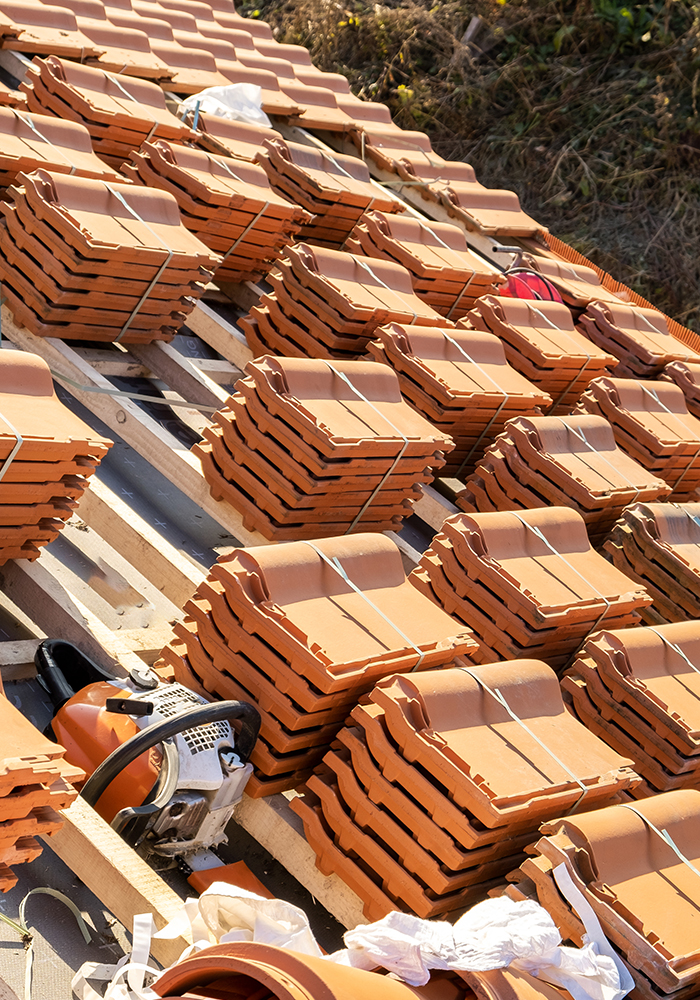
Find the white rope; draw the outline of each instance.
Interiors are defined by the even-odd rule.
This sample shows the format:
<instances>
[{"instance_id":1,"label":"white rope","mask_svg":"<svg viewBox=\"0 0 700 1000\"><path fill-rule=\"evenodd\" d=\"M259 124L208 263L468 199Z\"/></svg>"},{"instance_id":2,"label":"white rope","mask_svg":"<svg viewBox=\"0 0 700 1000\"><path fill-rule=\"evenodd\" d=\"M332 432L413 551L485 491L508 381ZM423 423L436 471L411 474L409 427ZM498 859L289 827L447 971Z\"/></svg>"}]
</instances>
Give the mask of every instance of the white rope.
<instances>
[{"instance_id":1,"label":"white rope","mask_svg":"<svg viewBox=\"0 0 700 1000\"><path fill-rule=\"evenodd\" d=\"M309 545L323 561L333 569L355 593L359 595L382 619L402 637L407 644L411 646L418 655L418 659L415 665L411 668L411 672L418 670L426 655L385 613L381 611L361 589L356 586L350 578L337 557L331 559L313 543L305 540L303 544Z\"/></svg>"},{"instance_id":2,"label":"white rope","mask_svg":"<svg viewBox=\"0 0 700 1000\"><path fill-rule=\"evenodd\" d=\"M357 265L362 268L377 281L380 285L393 294L398 296L397 292L381 280L375 272L370 268L371 267L355 254L350 253L349 255ZM370 285L368 289L373 296L386 308L388 304L380 299L372 290ZM413 315L413 319L409 325L414 325L417 321L418 315L414 310L409 308ZM368 286L362 286L367 288Z\"/></svg>"},{"instance_id":3,"label":"white rope","mask_svg":"<svg viewBox=\"0 0 700 1000\"><path fill-rule=\"evenodd\" d=\"M672 642L666 637L654 626L647 626L648 629L656 634L662 641L666 645L675 652L689 665L691 669L697 673L700 673L700 668L694 664L684 652L677 644ZM700 695L695 694L696 697L700 697Z\"/></svg>"},{"instance_id":4,"label":"white rope","mask_svg":"<svg viewBox=\"0 0 700 1000\"><path fill-rule=\"evenodd\" d=\"M54 149L60 149L62 154L71 165L70 175L76 174L77 166L64 151L64 147L57 147L46 138L29 118L25 118L16 108L10 109L19 120L29 128L45 143L50 147Z\"/></svg>"},{"instance_id":5,"label":"white rope","mask_svg":"<svg viewBox=\"0 0 700 1000\"><path fill-rule=\"evenodd\" d=\"M516 511L509 511L514 516L539 539L545 544L550 551L560 559L586 584L594 590L603 601L605 605L604 610L587 634L589 635L597 629L611 607L611 603L599 589L593 584L554 547L539 528L531 524ZM574 590L561 580L558 581L560 582L575 594ZM581 595L577 595L581 599Z\"/></svg>"},{"instance_id":6,"label":"white rope","mask_svg":"<svg viewBox=\"0 0 700 1000\"><path fill-rule=\"evenodd\" d=\"M392 464L352 522L346 533L350 534L393 473L407 450L409 443L407 436L395 425L368 399L357 389L345 374L336 369L331 362L324 360L324 362L331 370L339 378L362 400L370 406L403 440L403 446Z\"/></svg>"},{"instance_id":7,"label":"white rope","mask_svg":"<svg viewBox=\"0 0 700 1000\"><path fill-rule=\"evenodd\" d=\"M16 438L16 442L7 458L0 469L0 482L9 470L13 462L23 443L23 437L19 431L14 426L4 415L0 413L0 418L10 429Z\"/></svg>"},{"instance_id":8,"label":"white rope","mask_svg":"<svg viewBox=\"0 0 700 1000\"><path fill-rule=\"evenodd\" d=\"M666 829L661 830L638 809L634 806L628 803L620 803L621 807L628 809L638 816L648 828L670 847L682 863L686 865L694 874L700 877L700 872L684 854L679 849ZM691 900L698 909L700 906L695 900Z\"/></svg>"},{"instance_id":9,"label":"white rope","mask_svg":"<svg viewBox=\"0 0 700 1000\"><path fill-rule=\"evenodd\" d=\"M607 465L621 476L636 492L634 498L631 503L635 502L641 491L641 487L637 487L634 483L609 460L588 441L583 430L575 427L567 423L563 417L556 418L561 422L566 429L584 443L587 448L601 458ZM600 471L596 469L581 457L581 461L589 468L593 471L601 475ZM609 485L614 486L614 481L608 478L607 481Z\"/></svg>"},{"instance_id":10,"label":"white rope","mask_svg":"<svg viewBox=\"0 0 700 1000\"><path fill-rule=\"evenodd\" d=\"M114 342L119 343L122 339L138 314L146 300L173 258L174 252L125 200L122 195L109 184L105 182L105 187L127 210L130 214L148 229L154 237L167 251L168 255L132 311Z\"/></svg>"},{"instance_id":11,"label":"white rope","mask_svg":"<svg viewBox=\"0 0 700 1000\"><path fill-rule=\"evenodd\" d=\"M573 806L571 811L577 808L588 790L585 784L530 728L513 710L509 705L499 688L492 688L468 667L460 668L467 673L489 694L503 707L512 720L519 724L523 729L580 787L582 794ZM554 779L549 779L551 784L555 784Z\"/></svg>"}]
</instances>

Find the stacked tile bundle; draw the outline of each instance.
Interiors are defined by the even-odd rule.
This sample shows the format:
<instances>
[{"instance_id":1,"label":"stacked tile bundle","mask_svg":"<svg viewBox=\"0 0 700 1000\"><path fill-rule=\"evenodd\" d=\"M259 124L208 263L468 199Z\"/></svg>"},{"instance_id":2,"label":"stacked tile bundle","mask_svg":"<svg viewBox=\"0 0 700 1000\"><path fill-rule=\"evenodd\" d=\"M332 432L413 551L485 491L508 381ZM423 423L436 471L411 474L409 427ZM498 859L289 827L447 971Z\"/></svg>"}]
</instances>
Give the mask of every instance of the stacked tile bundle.
<instances>
[{"instance_id":1,"label":"stacked tile bundle","mask_svg":"<svg viewBox=\"0 0 700 1000\"><path fill-rule=\"evenodd\" d=\"M2 47L30 55L36 53L52 52L59 56L80 60L97 58L105 52L104 47L91 41L79 28L73 13L64 8L31 0L4 0L0 9L0 34L2 38Z\"/></svg>"},{"instance_id":2,"label":"stacked tile bundle","mask_svg":"<svg viewBox=\"0 0 700 1000\"><path fill-rule=\"evenodd\" d=\"M89 133L79 124L4 107L0 105L0 187L6 187L15 182L19 173L28 173L42 167L57 173L68 173L114 181L123 181L123 177L96 156L92 149Z\"/></svg>"},{"instance_id":3,"label":"stacked tile bundle","mask_svg":"<svg viewBox=\"0 0 700 1000\"><path fill-rule=\"evenodd\" d=\"M314 220L303 227L301 238L318 246L340 249L358 221L370 207L380 209L384 212L395 212L403 210L404 204L370 183L370 174L366 165L360 158L339 154L331 155L327 152L307 145L284 141L280 136L265 141L266 154L259 159L274 189L315 216Z\"/></svg>"},{"instance_id":4,"label":"stacked tile bundle","mask_svg":"<svg viewBox=\"0 0 700 1000\"><path fill-rule=\"evenodd\" d=\"M648 504L639 503L627 508L613 529L603 547L613 564L629 577L642 583L653 599L653 606L643 612L643 618L651 624L686 621L700 617L700 503Z\"/></svg>"},{"instance_id":5,"label":"stacked tile bundle","mask_svg":"<svg viewBox=\"0 0 700 1000\"><path fill-rule=\"evenodd\" d=\"M101 437L63 405L56 396L50 371L45 361L37 356L21 351L1 350L0 359L0 565L11 559L37 559L40 548L54 539L75 510L77 501L88 486L88 480L113 443Z\"/></svg>"},{"instance_id":6,"label":"stacked tile bundle","mask_svg":"<svg viewBox=\"0 0 700 1000\"><path fill-rule=\"evenodd\" d=\"M427 223L417 218L388 216L384 211L374 210L365 215L352 232L346 246L348 251L376 258L396 261L410 271L415 293L442 315L453 320L463 317L480 297L496 291L497 287L506 281L499 269L470 250L463 230L456 226L435 222Z\"/></svg>"},{"instance_id":7,"label":"stacked tile bundle","mask_svg":"<svg viewBox=\"0 0 700 1000\"><path fill-rule=\"evenodd\" d=\"M481 649L472 657L482 664L501 657L537 656L555 668L566 667L587 636L603 624L611 629L639 623L639 611L652 603L646 591L616 569L590 547L582 516L567 507L549 507L532 510L477 514L461 514L448 518L409 579L421 592L473 629Z\"/></svg>"},{"instance_id":8,"label":"stacked tile bundle","mask_svg":"<svg viewBox=\"0 0 700 1000\"><path fill-rule=\"evenodd\" d=\"M198 147L216 155L220 155L250 162L255 162L265 154L265 142L270 134L270 129L261 126L222 118L200 112L197 118L196 140Z\"/></svg>"},{"instance_id":9,"label":"stacked tile bundle","mask_svg":"<svg viewBox=\"0 0 700 1000\"><path fill-rule=\"evenodd\" d=\"M651 628L638 628L599 633L587 640L571 668L562 679L564 698L582 723L619 753L631 758L637 771L645 780L645 785L635 793L639 798L676 788L700 788L700 621L690 621Z\"/></svg>"},{"instance_id":10,"label":"stacked tile bundle","mask_svg":"<svg viewBox=\"0 0 700 1000\"><path fill-rule=\"evenodd\" d=\"M523 254L521 260L522 270L531 270L542 276L549 285L560 295L564 302L568 306L578 315L592 302L618 305L623 301L620 296L606 289L602 283L598 274L592 267L571 263L553 255L541 256Z\"/></svg>"},{"instance_id":11,"label":"stacked tile bundle","mask_svg":"<svg viewBox=\"0 0 700 1000\"><path fill-rule=\"evenodd\" d=\"M185 605L186 618L174 628L175 638L163 651L161 664L173 670L176 680L209 696L255 702L262 716L261 734L251 759L256 770L245 791L257 797L298 786L321 760L358 699L386 675L449 665L477 648L470 632L416 592L406 580L399 551L392 541L379 533L354 536L242 549L220 558L192 600Z\"/></svg>"},{"instance_id":12,"label":"stacked tile bundle","mask_svg":"<svg viewBox=\"0 0 700 1000\"><path fill-rule=\"evenodd\" d=\"M131 162L122 168L125 175L137 183L169 192L177 202L184 225L208 247L222 256L222 262L216 270L216 279L237 282L258 279L267 274L286 247L310 218L307 212L272 191L264 170L257 165L215 156L204 151L160 141L145 142L138 152L130 153Z\"/></svg>"},{"instance_id":13,"label":"stacked tile bundle","mask_svg":"<svg viewBox=\"0 0 700 1000\"><path fill-rule=\"evenodd\" d=\"M671 488L673 500L693 499L700 484L700 421L689 413L682 390L678 386L668 383L604 377L594 380L580 399L576 412L596 414L605 417L612 426L616 441L622 449L654 475L665 480Z\"/></svg>"},{"instance_id":14,"label":"stacked tile bundle","mask_svg":"<svg viewBox=\"0 0 700 1000\"><path fill-rule=\"evenodd\" d=\"M140 343L171 339L177 333L221 260L183 226L175 199L165 192L41 170L19 177L17 185L6 189L7 201L0 202L0 275L4 295L16 322L38 336L107 342Z\"/></svg>"},{"instance_id":15,"label":"stacked tile bundle","mask_svg":"<svg viewBox=\"0 0 700 1000\"><path fill-rule=\"evenodd\" d=\"M700 364L679 361L675 361L668 364L659 376L661 380L675 383L683 392L688 410L691 415L700 419Z\"/></svg>"},{"instance_id":16,"label":"stacked tile bundle","mask_svg":"<svg viewBox=\"0 0 700 1000\"><path fill-rule=\"evenodd\" d=\"M274 292L262 297L259 304L240 322L254 355L273 353L295 357L352 360L361 356L378 327L391 322L430 326L444 326L446 320L414 294L408 270L392 262L368 259L344 252L301 244L288 248L279 268L269 279Z\"/></svg>"},{"instance_id":17,"label":"stacked tile bundle","mask_svg":"<svg viewBox=\"0 0 700 1000\"><path fill-rule=\"evenodd\" d=\"M36 59L28 71L20 89L27 95L28 110L37 114L52 115L82 124L89 132L95 153L116 170L148 139L155 138L179 143L195 139L195 133L167 109L163 92L160 87L147 81L114 76L100 69L81 65L51 56L43 60Z\"/></svg>"},{"instance_id":18,"label":"stacked tile bundle","mask_svg":"<svg viewBox=\"0 0 700 1000\"><path fill-rule=\"evenodd\" d=\"M456 501L461 510L473 512L540 508L550 506L567 506L577 511L584 519L591 544L596 547L602 543L625 508L631 503L666 499L672 491L666 482L653 476L617 446L611 427L603 418L585 414L565 417L520 417L510 420L506 428L489 448Z\"/></svg>"},{"instance_id":19,"label":"stacked tile bundle","mask_svg":"<svg viewBox=\"0 0 700 1000\"><path fill-rule=\"evenodd\" d=\"M424 918L447 915L483 897L521 859L523 851L536 837L539 824L585 802L586 809L604 806L640 782L629 761L611 750L566 712L554 671L538 660L517 660L477 668L445 669L385 678L353 712L348 726L340 731L334 748L307 782L303 797L293 799L292 809L300 815L321 872L338 874L364 901L366 917L377 920L393 909L407 910Z\"/></svg>"},{"instance_id":20,"label":"stacked tile bundle","mask_svg":"<svg viewBox=\"0 0 700 1000\"><path fill-rule=\"evenodd\" d=\"M554 414L568 414L592 380L605 374L617 364L616 357L594 345L576 330L570 311L563 303L546 301L534 302L513 298L488 295L479 300L460 325L493 333L501 339L508 362L519 372L551 396L553 401L550 412Z\"/></svg>"},{"instance_id":21,"label":"stacked tile bundle","mask_svg":"<svg viewBox=\"0 0 700 1000\"><path fill-rule=\"evenodd\" d=\"M271 540L289 540L341 534L357 530L399 530L404 517L411 514L411 501L420 498L419 484L432 483L434 469L441 467L453 442L403 402L397 377L389 368L366 362L332 362L266 356L248 364L235 393L213 417L214 425L204 431L204 442L194 446L214 498L224 498L242 513L244 525Z\"/></svg>"},{"instance_id":22,"label":"stacked tile bundle","mask_svg":"<svg viewBox=\"0 0 700 1000\"><path fill-rule=\"evenodd\" d=\"M667 318L658 310L619 303L591 302L578 319L579 327L593 343L615 355L620 360L614 372L616 377L651 378L660 374L666 365L679 361L700 364L700 355L682 343L669 332Z\"/></svg>"},{"instance_id":23,"label":"stacked tile bundle","mask_svg":"<svg viewBox=\"0 0 700 1000\"><path fill-rule=\"evenodd\" d=\"M0 755L0 892L7 892L17 883L17 876L11 866L32 861L41 854L42 846L37 838L50 836L59 830L63 823L58 811L68 807L78 794L72 784L85 778L84 772L63 760L65 749L41 734L4 695L0 684L0 725L2 729L2 749Z\"/></svg>"},{"instance_id":24,"label":"stacked tile bundle","mask_svg":"<svg viewBox=\"0 0 700 1000\"><path fill-rule=\"evenodd\" d=\"M391 324L377 330L377 339L369 344L368 351L378 362L393 368L397 375L403 397L436 427L453 439L455 448L448 458L443 475L461 475L473 469L485 450L512 416L523 413L537 413L549 407L552 399L530 383L506 362L502 345L496 337L476 331L420 327Z\"/></svg>"},{"instance_id":25,"label":"stacked tile bundle","mask_svg":"<svg viewBox=\"0 0 700 1000\"><path fill-rule=\"evenodd\" d=\"M0 81L0 107L13 107L22 110L26 110L26 96L18 91L14 90L7 86L4 82Z\"/></svg>"},{"instance_id":26,"label":"stacked tile bundle","mask_svg":"<svg viewBox=\"0 0 700 1000\"><path fill-rule=\"evenodd\" d=\"M543 825L543 837L535 844L536 856L527 860L512 878L520 884L514 893L509 889L507 894L516 899L533 895L549 912L563 937L582 947L586 931L578 915L579 908L566 883L573 882L595 914L607 939L621 956L634 981L635 990L629 995L645 1000L697 997L699 976L700 880L697 873L700 862L700 792L692 788L664 792L637 802L613 805L579 816L570 816ZM556 870L563 865L568 879Z\"/></svg>"}]
</instances>

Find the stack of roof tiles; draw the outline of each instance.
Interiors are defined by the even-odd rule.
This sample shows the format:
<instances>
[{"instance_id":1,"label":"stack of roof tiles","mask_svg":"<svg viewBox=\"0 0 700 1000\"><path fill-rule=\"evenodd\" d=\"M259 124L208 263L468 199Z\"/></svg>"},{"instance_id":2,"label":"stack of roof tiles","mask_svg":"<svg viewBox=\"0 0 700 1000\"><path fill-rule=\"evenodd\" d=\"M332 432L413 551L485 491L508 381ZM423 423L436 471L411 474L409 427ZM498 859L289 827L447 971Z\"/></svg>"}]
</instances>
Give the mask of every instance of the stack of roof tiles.
<instances>
[{"instance_id":1,"label":"stack of roof tiles","mask_svg":"<svg viewBox=\"0 0 700 1000\"><path fill-rule=\"evenodd\" d=\"M177 202L184 225L212 250L221 254L223 261L216 271L217 279L238 282L257 279L268 273L285 248L309 218L308 212L272 191L264 170L257 165L215 156L203 151L158 140L144 143L138 152L131 152L131 162L123 167L124 175L138 183L168 191Z\"/></svg>"},{"instance_id":2,"label":"stack of roof tiles","mask_svg":"<svg viewBox=\"0 0 700 1000\"><path fill-rule=\"evenodd\" d=\"M339 154L331 155L326 151L292 142L286 142L280 137L276 136L264 142L266 155L259 157L260 165L264 168L274 189L316 216L302 228L301 239L325 247L340 249L358 221L368 209L375 208L390 213L404 210L403 203L370 183L370 174L366 165L360 158Z\"/></svg>"},{"instance_id":3,"label":"stack of roof tiles","mask_svg":"<svg viewBox=\"0 0 700 1000\"><path fill-rule=\"evenodd\" d=\"M575 412L587 412L605 417L612 426L616 441L621 448L653 474L665 480L671 488L673 500L693 499L700 484L700 421L689 413L682 390L675 385L668 383L604 377L593 381L581 398Z\"/></svg>"},{"instance_id":4,"label":"stack of roof tiles","mask_svg":"<svg viewBox=\"0 0 700 1000\"><path fill-rule=\"evenodd\" d=\"M472 628L481 646L474 658L483 663L502 657L535 656L560 669L567 665L587 635L604 623L607 628L622 627L640 622L638 611L652 603L646 591L612 566L590 546L582 517L570 508L552 507L530 510L453 516L447 519L409 579L423 593Z\"/></svg>"},{"instance_id":5,"label":"stack of roof tiles","mask_svg":"<svg viewBox=\"0 0 700 1000\"><path fill-rule=\"evenodd\" d=\"M2 47L27 54L50 52L71 59L96 59L105 52L105 47L94 43L79 29L74 14L69 10L31 0L2 0L0 7L0 34L2 38Z\"/></svg>"},{"instance_id":6,"label":"stack of roof tiles","mask_svg":"<svg viewBox=\"0 0 700 1000\"><path fill-rule=\"evenodd\" d=\"M576 330L570 311L563 303L544 301L534 302L522 299L487 295L479 300L460 325L493 333L501 339L508 363L553 398L552 413L568 413L592 380L603 375L616 364L616 357L594 345Z\"/></svg>"},{"instance_id":7,"label":"stack of roof tiles","mask_svg":"<svg viewBox=\"0 0 700 1000\"><path fill-rule=\"evenodd\" d=\"M613 632L602 632L588 639L571 668L562 679L564 697L583 724L617 751L631 758L638 773L645 778L645 786L636 793L640 797L676 788L700 788L700 621L690 621L651 628L636 628Z\"/></svg>"},{"instance_id":8,"label":"stack of roof tiles","mask_svg":"<svg viewBox=\"0 0 700 1000\"><path fill-rule=\"evenodd\" d=\"M15 109L0 106L0 187L5 187L15 182L19 173L29 173L38 168L45 168L57 173L67 173L115 181L123 181L123 177L96 156L93 150L87 130L79 124Z\"/></svg>"},{"instance_id":9,"label":"stack of roof tiles","mask_svg":"<svg viewBox=\"0 0 700 1000\"><path fill-rule=\"evenodd\" d=\"M12 870L11 866L32 861L41 854L42 846L37 838L51 836L63 826L58 810L68 807L78 794L72 784L85 778L84 772L63 760L65 749L43 736L5 697L0 684L0 725L2 729L2 747L0 753L0 892L10 891L17 882L17 876Z\"/></svg>"},{"instance_id":10,"label":"stack of roof tiles","mask_svg":"<svg viewBox=\"0 0 700 1000\"><path fill-rule=\"evenodd\" d=\"M592 302L609 304L616 306L623 301L619 295L605 288L593 267L571 263L551 254L546 256L523 254L521 260L520 269L533 271L541 276L561 297L564 303L572 309L577 316Z\"/></svg>"},{"instance_id":11,"label":"stack of roof tiles","mask_svg":"<svg viewBox=\"0 0 700 1000\"><path fill-rule=\"evenodd\" d=\"M639 501L663 500L672 492L666 482L653 476L617 446L611 427L603 418L586 414L563 417L520 417L510 420L505 430L489 448L455 502L467 512L541 508L549 506L569 506L584 518L591 544L597 547L603 541L627 505Z\"/></svg>"},{"instance_id":12,"label":"stack of roof tiles","mask_svg":"<svg viewBox=\"0 0 700 1000\"><path fill-rule=\"evenodd\" d=\"M27 96L28 109L38 114L52 115L85 125L90 135L95 154L117 170L144 141L154 138L177 142L195 139L192 130L167 110L162 89L147 81L114 76L100 69L81 65L50 56L29 67L21 89Z\"/></svg>"},{"instance_id":13,"label":"stack of roof tiles","mask_svg":"<svg viewBox=\"0 0 700 1000\"><path fill-rule=\"evenodd\" d=\"M113 443L96 434L57 399L48 365L37 356L21 351L3 350L0 354L0 564L16 558L36 560L40 548L55 538L71 516L94 471Z\"/></svg>"},{"instance_id":14,"label":"stack of roof tiles","mask_svg":"<svg viewBox=\"0 0 700 1000\"><path fill-rule=\"evenodd\" d=\"M269 276L274 293L263 296L259 304L240 323L254 354L276 353L288 356L352 360L362 355L377 328L389 322L395 322L425 326L443 326L446 320L414 294L409 272L400 265L300 243L287 249L278 271Z\"/></svg>"},{"instance_id":15,"label":"stack of roof tiles","mask_svg":"<svg viewBox=\"0 0 700 1000\"><path fill-rule=\"evenodd\" d=\"M204 442L192 449L200 457L213 497L224 498L242 513L245 526L260 531L267 539L286 540L342 534L352 530L399 530L403 518L411 514L411 500L420 498L419 484L431 483L434 469L441 467L453 443L403 401L396 375L387 367L365 362L332 362L264 356L249 364L236 392L214 416L214 426L204 431Z\"/></svg>"},{"instance_id":16,"label":"stack of roof tiles","mask_svg":"<svg viewBox=\"0 0 700 1000\"><path fill-rule=\"evenodd\" d=\"M164 192L106 181L38 170L18 177L18 184L7 189L8 200L0 203L4 220L0 225L0 275L4 296L16 321L36 335L69 339L139 343L172 339L192 310L220 259L183 226L175 199Z\"/></svg>"},{"instance_id":17,"label":"stack of roof tiles","mask_svg":"<svg viewBox=\"0 0 700 1000\"><path fill-rule=\"evenodd\" d=\"M519 884L506 891L511 898L535 897L549 911L563 938L582 946L589 941L576 904L567 902L567 882L557 870L561 864L596 916L606 937L623 959L636 984L631 996L646 1000L660 1000L665 997L687 998L697 996L700 959L697 936L700 928L700 880L697 873L700 860L700 791L680 788L633 803L613 805L578 816L571 816L543 825L543 836L534 847L538 855L527 860L513 878Z\"/></svg>"},{"instance_id":18,"label":"stack of roof tiles","mask_svg":"<svg viewBox=\"0 0 700 1000\"><path fill-rule=\"evenodd\" d=\"M0 107L6 107L22 109L26 109L26 96L20 92L10 88L4 82L0 81Z\"/></svg>"},{"instance_id":19,"label":"stack of roof tiles","mask_svg":"<svg viewBox=\"0 0 700 1000\"><path fill-rule=\"evenodd\" d=\"M477 181L473 168L465 163L445 160L433 151L428 136L420 132L383 130L375 129L370 125L352 139L361 148L363 156L369 157L382 169L395 173L409 184L419 185L424 198L441 203L451 216L463 222L467 229L475 229L485 234L508 236L534 236L546 230L543 226L523 212L517 195L513 191L489 189Z\"/></svg>"},{"instance_id":20,"label":"stack of roof tiles","mask_svg":"<svg viewBox=\"0 0 700 1000\"><path fill-rule=\"evenodd\" d=\"M593 301L578 318L579 327L593 343L620 359L614 373L618 377L647 378L656 376L671 362L683 362L700 363L700 355L682 343L669 332L667 319L664 314L654 309L609 302L605 303Z\"/></svg>"},{"instance_id":21,"label":"stack of roof tiles","mask_svg":"<svg viewBox=\"0 0 700 1000\"><path fill-rule=\"evenodd\" d=\"M695 418L700 418L700 364L679 361L675 361L668 364L659 376L660 380L673 382L680 388L684 395L688 410Z\"/></svg>"},{"instance_id":22,"label":"stack of roof tiles","mask_svg":"<svg viewBox=\"0 0 700 1000\"><path fill-rule=\"evenodd\" d=\"M193 599L185 605L186 618L174 628L176 638L162 651L162 661L182 684L215 696L256 702L262 716L261 734L251 759L256 771L245 791L257 797L296 787L320 761L357 700L388 674L451 664L477 648L470 632L416 592L406 580L398 548L382 534L363 534L351 537L238 550L220 559Z\"/></svg>"},{"instance_id":23,"label":"stack of roof tiles","mask_svg":"<svg viewBox=\"0 0 700 1000\"><path fill-rule=\"evenodd\" d=\"M397 374L403 396L414 408L454 441L455 449L448 458L444 474L460 475L473 469L485 450L512 416L523 413L537 413L549 407L551 398L529 382L506 362L502 345L497 337L471 330L431 328L391 324L376 331L377 339L369 344L369 353L378 361L393 368Z\"/></svg>"},{"instance_id":24,"label":"stack of roof tiles","mask_svg":"<svg viewBox=\"0 0 700 1000\"><path fill-rule=\"evenodd\" d=\"M518 660L475 668L451 669L388 677L352 713L350 726L340 731L335 747L307 783L303 797L292 800L292 809L300 815L321 872L338 874L364 900L366 917L377 920L393 909L409 910L424 918L451 913L482 897L504 875L534 837L541 822L583 804L589 809L609 803L640 781L627 761L591 734L565 710L555 673L537 660Z\"/></svg>"},{"instance_id":25,"label":"stack of roof tiles","mask_svg":"<svg viewBox=\"0 0 700 1000\"><path fill-rule=\"evenodd\" d=\"M642 583L653 599L653 606L642 613L643 617L651 624L683 621L700 617L700 502L679 504L636 504L627 508L604 544L604 549L613 563L631 578Z\"/></svg>"},{"instance_id":26,"label":"stack of roof tiles","mask_svg":"<svg viewBox=\"0 0 700 1000\"><path fill-rule=\"evenodd\" d=\"M464 232L461 228L448 224L433 222L429 224L417 218L388 216L383 211L373 210L365 215L352 232L346 246L348 251L397 262L410 271L415 293L442 315L454 320L461 318L480 297L496 290L506 280L496 266L469 250Z\"/></svg>"}]
</instances>

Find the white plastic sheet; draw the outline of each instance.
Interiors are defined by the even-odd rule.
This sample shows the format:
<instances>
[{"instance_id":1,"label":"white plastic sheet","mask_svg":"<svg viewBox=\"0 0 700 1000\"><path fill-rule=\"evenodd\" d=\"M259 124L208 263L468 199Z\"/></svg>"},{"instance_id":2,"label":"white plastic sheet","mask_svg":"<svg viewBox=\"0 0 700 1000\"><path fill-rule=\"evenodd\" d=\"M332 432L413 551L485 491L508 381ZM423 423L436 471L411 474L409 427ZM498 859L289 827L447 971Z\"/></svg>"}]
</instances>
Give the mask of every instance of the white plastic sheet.
<instances>
[{"instance_id":1,"label":"white plastic sheet","mask_svg":"<svg viewBox=\"0 0 700 1000\"><path fill-rule=\"evenodd\" d=\"M565 947L551 917L538 903L528 900L517 902L505 896L480 902L453 924L443 920L430 921L395 911L376 923L358 927L344 934L346 948L326 957L330 961L367 969L381 967L413 986L427 984L431 970L482 971L511 967L568 990L574 1000L621 1000L634 986L631 976L608 942L595 914L562 865L553 872L558 885L584 924L587 932L583 948ZM179 915L155 936L159 938L183 937L191 943L181 957L211 945L235 941L256 941L315 956L322 955L303 910L279 899L270 900L222 882L211 885L198 899L188 899ZM114 968L117 978L105 995L112 1000L146 1000L155 995L142 983L148 952L144 950L144 919L135 917L135 946L132 958L139 976L130 976L128 963ZM75 982L76 993L86 1000L95 1000L94 992L80 992L88 970L82 970Z\"/></svg>"},{"instance_id":2,"label":"white plastic sheet","mask_svg":"<svg viewBox=\"0 0 700 1000\"><path fill-rule=\"evenodd\" d=\"M190 110L195 114L198 106L200 112L251 124L272 127L269 118L262 109L262 90L258 85L240 83L222 87L209 88L191 96L181 103L180 108Z\"/></svg>"}]
</instances>

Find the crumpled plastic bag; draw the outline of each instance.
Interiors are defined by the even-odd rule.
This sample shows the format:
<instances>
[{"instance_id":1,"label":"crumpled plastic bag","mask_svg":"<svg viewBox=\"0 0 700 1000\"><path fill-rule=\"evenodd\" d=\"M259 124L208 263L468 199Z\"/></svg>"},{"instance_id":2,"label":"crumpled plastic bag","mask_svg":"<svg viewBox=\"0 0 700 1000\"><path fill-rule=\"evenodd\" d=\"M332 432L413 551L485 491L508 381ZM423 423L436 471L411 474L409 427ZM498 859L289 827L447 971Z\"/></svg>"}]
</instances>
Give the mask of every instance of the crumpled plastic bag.
<instances>
[{"instance_id":1,"label":"crumpled plastic bag","mask_svg":"<svg viewBox=\"0 0 700 1000\"><path fill-rule=\"evenodd\" d=\"M452 925L444 920L425 920L396 910L372 924L358 926L344 934L345 949L324 957L328 960L365 969L383 968L414 987L428 983L431 970L482 971L511 967L569 991L574 1000L620 1000L635 986L632 978L606 938L592 908L572 880L563 864L552 872L558 886L587 928L583 948L562 946L560 933L547 911L533 900L514 901L505 895L477 904ZM322 955L303 910L283 900L266 898L223 882L213 883L198 899L188 899L179 914L155 936L161 939L182 937L192 942L180 958L214 944L236 941L256 941L315 956ZM129 963L113 967L114 977L106 995L112 1000L149 1000L156 995L142 984L150 940L146 942L142 931L132 957L134 976L129 973ZM75 993L87 1000L95 1000L95 994L84 987L90 970L82 969L74 982ZM100 967L97 978L110 979L105 967Z\"/></svg>"},{"instance_id":2,"label":"crumpled plastic bag","mask_svg":"<svg viewBox=\"0 0 700 1000\"><path fill-rule=\"evenodd\" d=\"M221 87L212 87L190 96L179 106L196 114L197 106L200 112L224 118L272 128L270 120L262 108L262 90L258 85L242 83Z\"/></svg>"}]
</instances>

